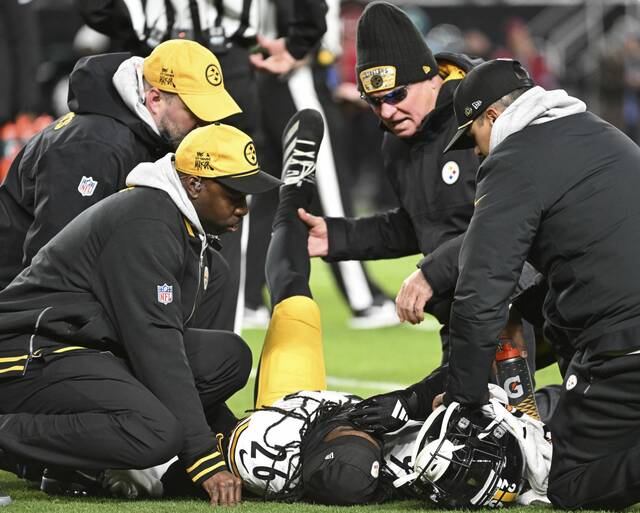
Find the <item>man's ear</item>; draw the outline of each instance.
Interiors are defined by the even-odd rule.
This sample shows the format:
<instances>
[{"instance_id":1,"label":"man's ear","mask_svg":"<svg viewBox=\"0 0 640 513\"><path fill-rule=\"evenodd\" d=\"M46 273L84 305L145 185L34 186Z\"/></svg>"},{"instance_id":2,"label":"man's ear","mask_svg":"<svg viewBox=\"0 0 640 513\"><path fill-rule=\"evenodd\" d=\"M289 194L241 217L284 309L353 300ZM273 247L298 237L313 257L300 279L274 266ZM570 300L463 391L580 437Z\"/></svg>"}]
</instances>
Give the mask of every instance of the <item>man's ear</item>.
<instances>
[{"instance_id":1,"label":"man's ear","mask_svg":"<svg viewBox=\"0 0 640 513\"><path fill-rule=\"evenodd\" d=\"M152 87L146 91L145 90L144 97L145 105L151 114L154 118L160 114L162 101L162 96L159 90L156 87Z\"/></svg>"},{"instance_id":2,"label":"man's ear","mask_svg":"<svg viewBox=\"0 0 640 513\"><path fill-rule=\"evenodd\" d=\"M203 185L200 178L195 176L190 175L182 179L181 181L186 192L190 199L194 200L198 198L203 187Z\"/></svg>"},{"instance_id":3,"label":"man's ear","mask_svg":"<svg viewBox=\"0 0 640 513\"><path fill-rule=\"evenodd\" d=\"M501 112L499 111L493 107L489 107L486 112L486 116L489 121L490 121L491 125L493 125L499 116Z\"/></svg>"}]
</instances>

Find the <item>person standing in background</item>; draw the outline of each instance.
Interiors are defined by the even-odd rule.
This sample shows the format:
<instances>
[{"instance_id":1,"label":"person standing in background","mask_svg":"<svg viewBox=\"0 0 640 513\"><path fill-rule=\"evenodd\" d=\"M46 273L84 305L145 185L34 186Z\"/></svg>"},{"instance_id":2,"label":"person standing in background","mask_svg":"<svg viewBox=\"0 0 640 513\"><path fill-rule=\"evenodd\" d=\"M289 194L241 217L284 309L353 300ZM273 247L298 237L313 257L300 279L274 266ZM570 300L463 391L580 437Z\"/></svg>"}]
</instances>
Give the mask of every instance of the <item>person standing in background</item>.
<instances>
[{"instance_id":1,"label":"person standing in background","mask_svg":"<svg viewBox=\"0 0 640 513\"><path fill-rule=\"evenodd\" d=\"M322 113L328 131L319 152L317 165L323 170L318 179L319 204L314 205L314 211L334 217L352 215L350 196L344 189L345 175L349 172L343 120L334 102L328 84L330 68L341 51L340 38L339 1L333 0L328 2L326 18L327 31L323 38L306 57L305 61L284 75L259 54L252 56L253 63L261 72L257 79L264 130L267 143L263 151L265 167L277 169L283 157L281 140L284 127L293 113L306 108L312 108ZM349 325L357 329L372 329L399 323L393 303L370 278L362 262L332 262L331 270L352 314ZM246 295L247 312L256 323L269 321L267 311L263 304L262 290L265 282L263 270L271 223L278 203L276 191L257 197L251 221L255 236L251 238L248 253L248 268L256 271L247 274ZM294 21L295 12L293 0L272 0L263 24L264 30L259 39L262 46L268 50L277 48L277 41L287 34Z\"/></svg>"}]
</instances>

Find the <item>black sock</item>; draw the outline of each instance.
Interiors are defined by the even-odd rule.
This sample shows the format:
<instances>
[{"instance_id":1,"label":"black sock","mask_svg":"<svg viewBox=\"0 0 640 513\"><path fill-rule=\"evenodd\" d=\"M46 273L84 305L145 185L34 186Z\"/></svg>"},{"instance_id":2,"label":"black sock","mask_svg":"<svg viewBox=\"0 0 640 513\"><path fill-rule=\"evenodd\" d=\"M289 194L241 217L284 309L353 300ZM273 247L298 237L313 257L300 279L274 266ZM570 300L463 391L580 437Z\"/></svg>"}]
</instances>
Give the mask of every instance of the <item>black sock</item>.
<instances>
[{"instance_id":1,"label":"black sock","mask_svg":"<svg viewBox=\"0 0 640 513\"><path fill-rule=\"evenodd\" d=\"M273 222L272 229L275 230L280 224L294 222L296 221L301 222L298 217L297 212L298 208L303 208L307 211L313 199L316 188L314 184L302 181L298 184L281 186L280 191L279 204Z\"/></svg>"}]
</instances>

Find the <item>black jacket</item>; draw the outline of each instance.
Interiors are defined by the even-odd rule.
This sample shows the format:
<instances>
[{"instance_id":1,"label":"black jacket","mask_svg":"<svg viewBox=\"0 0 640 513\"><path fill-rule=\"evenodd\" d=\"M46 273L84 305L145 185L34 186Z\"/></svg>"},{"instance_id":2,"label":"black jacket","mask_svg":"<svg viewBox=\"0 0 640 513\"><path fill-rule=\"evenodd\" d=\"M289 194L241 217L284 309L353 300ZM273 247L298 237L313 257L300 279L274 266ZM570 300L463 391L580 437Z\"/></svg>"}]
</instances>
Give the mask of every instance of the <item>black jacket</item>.
<instances>
[{"instance_id":1,"label":"black jacket","mask_svg":"<svg viewBox=\"0 0 640 513\"><path fill-rule=\"evenodd\" d=\"M115 194L80 214L38 253L30 266L0 293L0 353L2 357L2 378L21 376L20 358L28 355L44 358L77 346L111 352L126 359L137 377L175 416L183 426L185 437L180 457L186 468L202 457L216 452L216 440L207 423L186 355L183 340L184 328L203 292L206 271L206 246L166 192L144 187L135 187ZM198 483L214 474L210 472L197 479Z\"/></svg>"},{"instance_id":2,"label":"black jacket","mask_svg":"<svg viewBox=\"0 0 640 513\"><path fill-rule=\"evenodd\" d=\"M442 244L465 232L473 212L476 174L479 162L472 149L455 151L443 155L444 148L457 129L453 106L453 94L460 80L454 79L445 81L438 95L435 109L427 115L420 129L412 138L403 139L386 132L382 149L386 173L400 202L400 207L385 213L357 219L326 218L329 236L329 253L325 260L331 261L352 259L365 260L392 258L421 253L430 256L419 265L437 295L453 289L450 282L451 268L456 266L457 252L442 252L442 259L439 252L434 253ZM437 58L442 70L445 60L468 72L476 63L464 56L451 54L438 54ZM443 169L450 161L457 165L459 176L451 185L445 182Z\"/></svg>"},{"instance_id":3,"label":"black jacket","mask_svg":"<svg viewBox=\"0 0 640 513\"><path fill-rule=\"evenodd\" d=\"M119 65L131 55L125 54L107 54L80 59L70 77L69 109L73 112L56 121L31 139L14 161L4 182L0 188L0 289L4 288L22 269L29 265L36 252L78 214L87 208L124 187L126 174L140 162L155 160L172 149L123 103L111 80ZM84 195L78 190L84 178Z\"/></svg>"},{"instance_id":4,"label":"black jacket","mask_svg":"<svg viewBox=\"0 0 640 513\"><path fill-rule=\"evenodd\" d=\"M640 186L640 148L618 130L591 113L583 112L525 128L512 134L494 148L479 170L476 208L460 253L460 272L451 317L451 352L446 400L478 404L484 399L489 368L495 356L496 339L506 320L508 306L525 258L545 276L548 290L544 304L545 334L561 335L564 344L589 356L605 352L623 352L640 347L640 205L637 196Z\"/></svg>"}]
</instances>

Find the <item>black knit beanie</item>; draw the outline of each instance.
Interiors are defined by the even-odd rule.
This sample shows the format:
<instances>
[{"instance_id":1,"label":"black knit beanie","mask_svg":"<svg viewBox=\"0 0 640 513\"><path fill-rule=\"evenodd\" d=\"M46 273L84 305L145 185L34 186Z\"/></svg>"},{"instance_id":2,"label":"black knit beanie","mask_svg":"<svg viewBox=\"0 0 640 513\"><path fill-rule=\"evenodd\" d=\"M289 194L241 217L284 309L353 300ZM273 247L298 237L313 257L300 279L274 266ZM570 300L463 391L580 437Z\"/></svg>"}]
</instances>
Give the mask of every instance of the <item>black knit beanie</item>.
<instances>
[{"instance_id":1,"label":"black knit beanie","mask_svg":"<svg viewBox=\"0 0 640 513\"><path fill-rule=\"evenodd\" d=\"M368 4L358 22L357 37L357 54L356 73L358 80L358 89L362 92L369 93L391 89L398 86L430 79L438 73L438 66L436 61L417 28L406 14L397 7L385 2L373 2Z\"/></svg>"}]
</instances>

